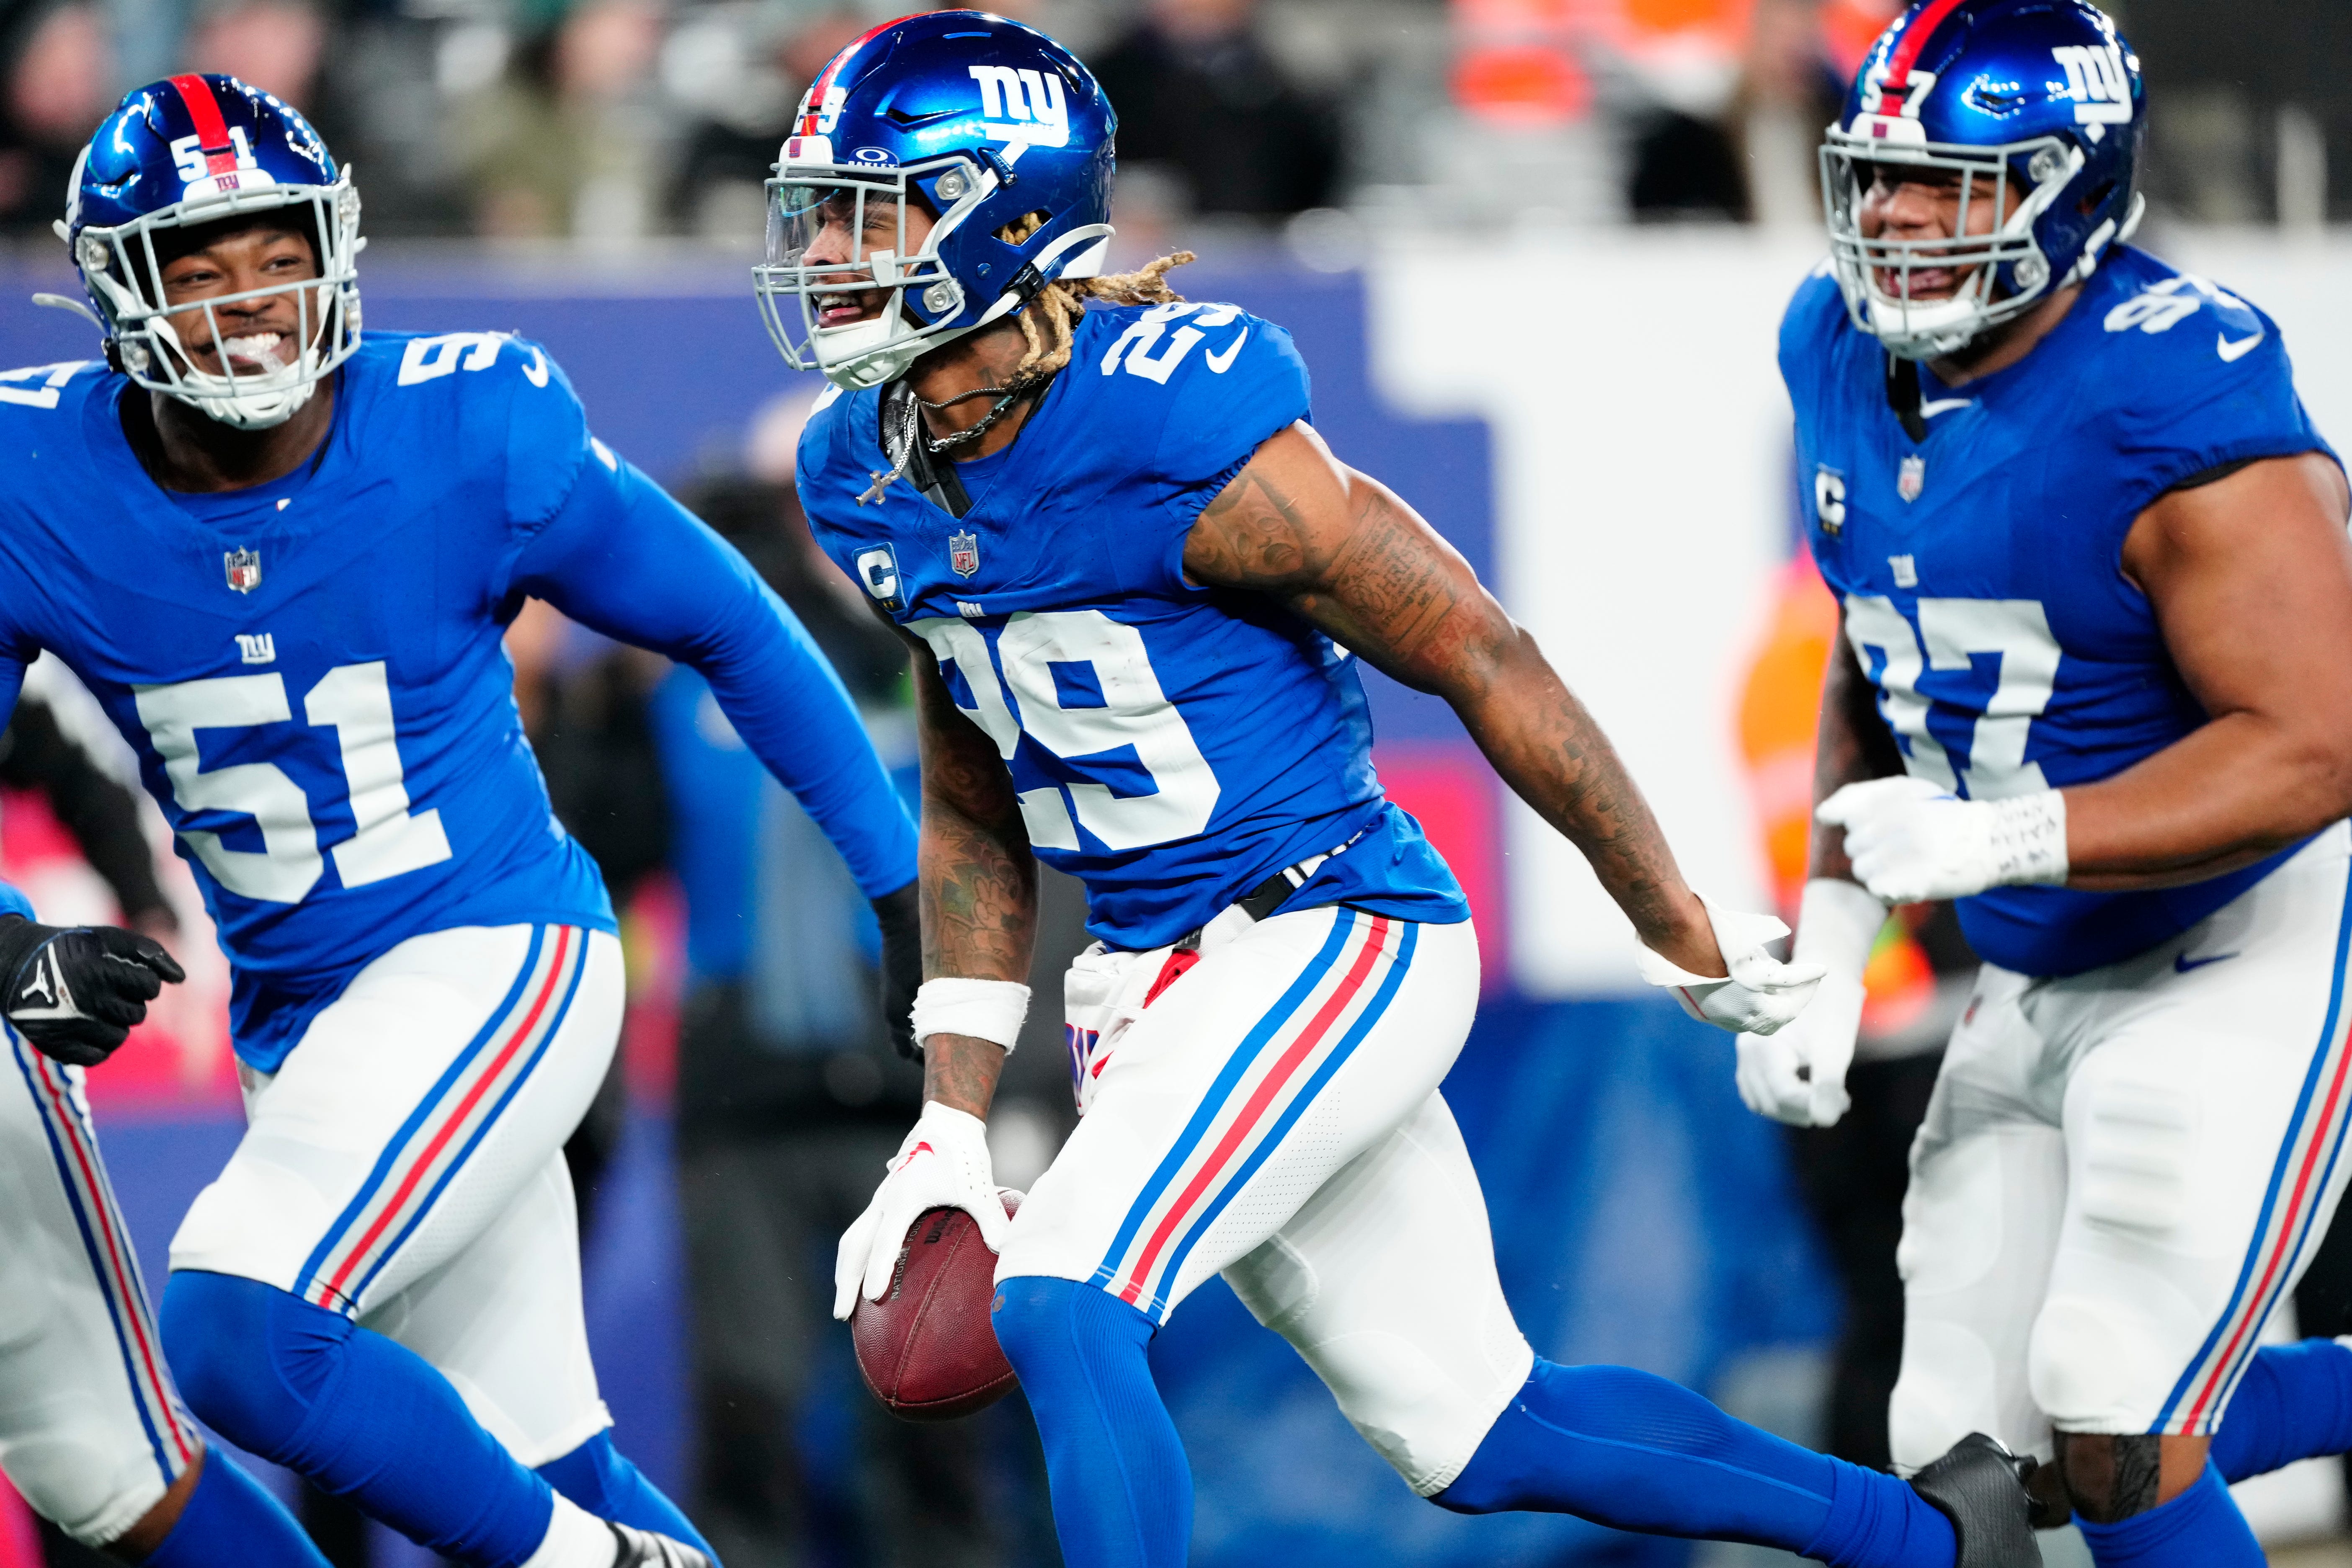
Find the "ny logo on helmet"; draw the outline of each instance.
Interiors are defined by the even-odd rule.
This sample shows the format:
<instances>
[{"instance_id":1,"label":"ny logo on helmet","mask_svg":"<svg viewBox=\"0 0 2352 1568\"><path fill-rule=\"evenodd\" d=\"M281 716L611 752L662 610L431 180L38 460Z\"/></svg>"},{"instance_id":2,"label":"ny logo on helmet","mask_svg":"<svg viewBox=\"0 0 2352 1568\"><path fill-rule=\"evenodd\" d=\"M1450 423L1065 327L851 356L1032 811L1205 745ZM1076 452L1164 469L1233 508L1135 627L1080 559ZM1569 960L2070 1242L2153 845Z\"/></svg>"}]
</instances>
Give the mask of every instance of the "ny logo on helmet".
<instances>
[{"instance_id":1,"label":"ny logo on helmet","mask_svg":"<svg viewBox=\"0 0 2352 1568\"><path fill-rule=\"evenodd\" d=\"M2053 56L2067 78L2067 94L2076 100L2075 121L2078 124L2129 124L2133 113L2129 79L2119 43L2102 46L2054 46Z\"/></svg>"},{"instance_id":2,"label":"ny logo on helmet","mask_svg":"<svg viewBox=\"0 0 2352 1568\"><path fill-rule=\"evenodd\" d=\"M1057 72L994 66L969 67L971 78L979 85L986 135L1009 144L1062 147L1068 145L1070 130L1063 83Z\"/></svg>"}]
</instances>

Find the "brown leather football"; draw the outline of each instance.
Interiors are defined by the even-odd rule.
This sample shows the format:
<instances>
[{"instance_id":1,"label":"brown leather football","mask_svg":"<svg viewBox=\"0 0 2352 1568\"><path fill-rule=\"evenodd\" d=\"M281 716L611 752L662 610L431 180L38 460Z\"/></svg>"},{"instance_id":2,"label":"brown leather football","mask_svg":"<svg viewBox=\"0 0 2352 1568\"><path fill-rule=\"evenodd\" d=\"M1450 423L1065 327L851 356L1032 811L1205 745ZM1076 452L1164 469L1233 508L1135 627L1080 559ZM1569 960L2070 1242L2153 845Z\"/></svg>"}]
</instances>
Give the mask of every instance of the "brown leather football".
<instances>
[{"instance_id":1,"label":"brown leather football","mask_svg":"<svg viewBox=\"0 0 2352 1568\"><path fill-rule=\"evenodd\" d=\"M859 1369L869 1389L895 1415L910 1421L945 1421L972 1414L1003 1396L1017 1380L994 1335L990 1315L997 1256L983 1244L977 1222L963 1210L941 1207L923 1212L908 1230L894 1270L888 1293L878 1301L859 1297L849 1320ZM1017 1195L1006 1195L1008 1215L1017 1208Z\"/></svg>"}]
</instances>

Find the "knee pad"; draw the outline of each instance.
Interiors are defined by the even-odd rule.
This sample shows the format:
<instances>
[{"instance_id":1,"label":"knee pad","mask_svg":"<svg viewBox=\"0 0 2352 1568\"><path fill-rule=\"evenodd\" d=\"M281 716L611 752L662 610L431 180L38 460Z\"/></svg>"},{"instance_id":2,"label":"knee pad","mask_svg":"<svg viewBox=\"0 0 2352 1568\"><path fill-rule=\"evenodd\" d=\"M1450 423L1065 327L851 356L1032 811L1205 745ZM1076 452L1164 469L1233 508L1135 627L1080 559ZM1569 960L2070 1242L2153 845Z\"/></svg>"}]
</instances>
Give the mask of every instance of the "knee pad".
<instances>
[{"instance_id":1,"label":"knee pad","mask_svg":"<svg viewBox=\"0 0 2352 1568\"><path fill-rule=\"evenodd\" d=\"M248 1451L280 1463L293 1463L299 1440L313 1411L330 1398L353 1325L340 1314L311 1305L278 1288L236 1276L176 1270L168 1279L159 1317L165 1353L189 1407L215 1430Z\"/></svg>"},{"instance_id":2,"label":"knee pad","mask_svg":"<svg viewBox=\"0 0 2352 1568\"><path fill-rule=\"evenodd\" d=\"M138 1522L164 1495L167 1482L152 1452L145 1446L127 1447L107 1432L69 1419L47 1424L44 1430L13 1440L8 1447L6 1476L31 1508L83 1545L102 1548Z\"/></svg>"},{"instance_id":3,"label":"knee pad","mask_svg":"<svg viewBox=\"0 0 2352 1568\"><path fill-rule=\"evenodd\" d=\"M1906 1325L1903 1359L1888 1408L1889 1457L1898 1472L1906 1474L1927 1466L1971 1432L1984 1432L2015 1447L2018 1435L2005 1430L2000 1413L1999 1370L1990 1347L1982 1337L1964 1325L1948 1321L1915 1319Z\"/></svg>"},{"instance_id":4,"label":"knee pad","mask_svg":"<svg viewBox=\"0 0 2352 1568\"><path fill-rule=\"evenodd\" d=\"M2036 1319L2030 1339L2027 1362L2029 1384L2035 1402L2061 1431L2143 1433L2179 1373L2140 1317L2111 1301L2076 1296L2052 1298Z\"/></svg>"},{"instance_id":5,"label":"knee pad","mask_svg":"<svg viewBox=\"0 0 2352 1568\"><path fill-rule=\"evenodd\" d=\"M1445 1489L1460 1473L1488 1432L1517 1385L1504 1386L1498 1398L1490 1388L1469 1389L1410 1339L1389 1333L1360 1331L1297 1348L1329 1390L1352 1427L1420 1495L1426 1497Z\"/></svg>"},{"instance_id":6,"label":"knee pad","mask_svg":"<svg viewBox=\"0 0 2352 1568\"><path fill-rule=\"evenodd\" d=\"M1538 1363L1494 1283L1410 1292L1379 1282L1387 1291L1373 1310L1362 1310L1361 1280L1339 1282L1358 1291L1355 1309L1325 1301L1325 1284L1313 1261L1278 1237L1225 1271L1228 1283L1258 1321L1284 1336L1325 1384L1353 1428L1420 1496L1431 1496L1453 1483Z\"/></svg>"}]
</instances>

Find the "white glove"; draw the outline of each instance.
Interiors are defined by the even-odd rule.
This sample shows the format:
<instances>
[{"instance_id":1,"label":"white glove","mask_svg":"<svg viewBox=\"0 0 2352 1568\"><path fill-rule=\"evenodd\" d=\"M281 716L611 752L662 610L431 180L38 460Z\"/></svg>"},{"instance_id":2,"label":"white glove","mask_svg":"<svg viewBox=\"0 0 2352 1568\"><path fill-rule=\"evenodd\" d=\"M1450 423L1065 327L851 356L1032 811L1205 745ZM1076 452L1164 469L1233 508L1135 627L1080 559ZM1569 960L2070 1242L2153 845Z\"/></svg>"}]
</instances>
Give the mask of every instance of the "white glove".
<instances>
[{"instance_id":1,"label":"white glove","mask_svg":"<svg viewBox=\"0 0 2352 1568\"><path fill-rule=\"evenodd\" d=\"M1845 785L1817 807L1817 820L1845 829L1845 850L1858 881L1885 902L1897 904L1965 898L1996 886L2063 883L2068 873L2064 800L2053 789L1998 801L1964 801L1932 783L1905 775Z\"/></svg>"},{"instance_id":2,"label":"white glove","mask_svg":"<svg viewBox=\"0 0 2352 1568\"><path fill-rule=\"evenodd\" d=\"M835 1318L848 1320L862 1288L866 1300L879 1300L887 1294L908 1232L921 1213L939 1207L962 1208L975 1218L989 1250L1001 1254L1010 1222L995 1183L982 1120L935 1101L928 1101L866 1211L845 1231L836 1250Z\"/></svg>"},{"instance_id":3,"label":"white glove","mask_svg":"<svg viewBox=\"0 0 2352 1568\"><path fill-rule=\"evenodd\" d=\"M1886 908L1858 884L1837 879L1816 879L1804 890L1792 959L1821 964L1826 971L1811 1007L1788 1027L1769 1037L1744 1033L1738 1038L1736 1083L1744 1102L1751 1111L1796 1126L1832 1126L1850 1106L1844 1080L1853 1055L1864 999L1864 973L1886 914Z\"/></svg>"},{"instance_id":4,"label":"white glove","mask_svg":"<svg viewBox=\"0 0 2352 1568\"><path fill-rule=\"evenodd\" d=\"M1824 972L1818 963L1782 963L1769 956L1763 944L1788 934L1788 926L1777 917L1721 910L1702 896L1728 978L1709 978L1686 972L1644 946L1637 947L1637 967L1646 983L1672 990L1688 1016L1730 1031L1770 1035L1792 1020L1804 1009Z\"/></svg>"}]
</instances>

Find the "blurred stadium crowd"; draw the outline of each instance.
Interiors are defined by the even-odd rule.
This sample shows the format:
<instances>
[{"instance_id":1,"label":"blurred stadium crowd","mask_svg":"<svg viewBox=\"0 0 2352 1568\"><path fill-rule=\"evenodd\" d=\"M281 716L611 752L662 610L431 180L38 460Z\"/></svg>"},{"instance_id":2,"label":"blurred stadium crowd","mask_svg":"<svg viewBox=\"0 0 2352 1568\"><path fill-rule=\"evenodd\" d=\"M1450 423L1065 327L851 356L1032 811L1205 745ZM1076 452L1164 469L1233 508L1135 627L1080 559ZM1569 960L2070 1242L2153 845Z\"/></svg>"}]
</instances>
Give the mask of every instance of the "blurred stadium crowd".
<instances>
[{"instance_id":1,"label":"blurred stadium crowd","mask_svg":"<svg viewBox=\"0 0 2352 1568\"><path fill-rule=\"evenodd\" d=\"M1419 234L1442 222L1573 225L1663 217L1806 223L1815 207L1811 149L1841 84L1898 0L1009 0L1000 9L1064 37L1096 68L1121 114L1121 226L1134 250L1183 229L1287 235L1310 258L1346 258L1368 226ZM759 187L802 88L834 51L905 0L12 0L0 9L0 234L45 237L79 142L121 89L179 68L230 71L299 105L364 179L370 236L635 244L666 237L746 247L760 236ZM2151 188L2160 208L2195 220L2317 223L2343 201L2352 157L2326 155L2352 127L2338 61L2352 46L2352 11L2317 0L2248 0L2225 29L2199 0L2125 0L2115 8L2145 55L2158 94Z\"/></svg>"}]
</instances>

